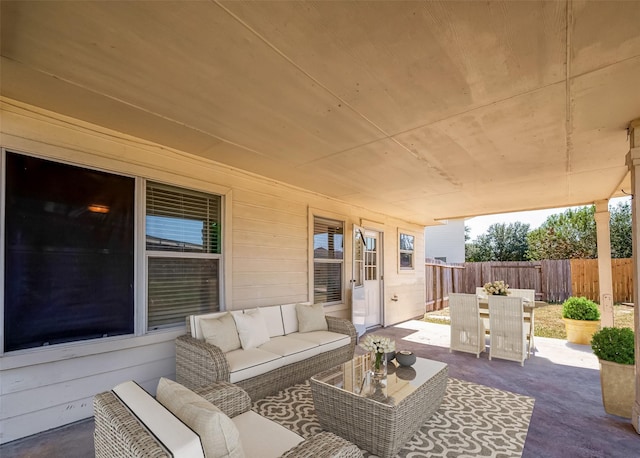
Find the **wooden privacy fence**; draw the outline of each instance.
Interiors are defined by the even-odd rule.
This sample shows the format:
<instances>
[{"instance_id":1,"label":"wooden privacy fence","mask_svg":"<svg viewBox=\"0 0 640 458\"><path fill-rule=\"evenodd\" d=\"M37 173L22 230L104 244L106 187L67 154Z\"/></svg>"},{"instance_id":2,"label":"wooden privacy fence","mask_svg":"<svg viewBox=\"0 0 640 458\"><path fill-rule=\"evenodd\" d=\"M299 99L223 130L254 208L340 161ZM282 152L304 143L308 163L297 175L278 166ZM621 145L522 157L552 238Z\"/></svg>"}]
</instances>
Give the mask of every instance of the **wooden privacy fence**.
<instances>
[{"instance_id":1,"label":"wooden privacy fence","mask_svg":"<svg viewBox=\"0 0 640 458\"><path fill-rule=\"evenodd\" d=\"M599 301L599 277L597 259L570 259L572 276L571 285L574 296L583 296L595 301ZM631 257L622 259L612 259L612 275L613 297L614 303L629 302L633 302L633 265Z\"/></svg>"},{"instance_id":2,"label":"wooden privacy fence","mask_svg":"<svg viewBox=\"0 0 640 458\"><path fill-rule=\"evenodd\" d=\"M448 264L438 260L427 258L425 263L426 287L426 311L440 310L448 305L448 297L450 292L461 292L462 276L464 268L461 264Z\"/></svg>"},{"instance_id":3,"label":"wooden privacy fence","mask_svg":"<svg viewBox=\"0 0 640 458\"><path fill-rule=\"evenodd\" d=\"M426 281L426 311L439 310L448 305L448 296L450 292L475 293L476 287L495 280L504 280L511 288L524 289L535 289L536 299L548 302L562 302L571 296L584 296L599 303L599 287L597 259L551 260L538 261L492 262L466 263L453 265L427 258L425 265ZM612 259L613 294L615 303L628 302L633 301L633 278L632 259Z\"/></svg>"}]
</instances>

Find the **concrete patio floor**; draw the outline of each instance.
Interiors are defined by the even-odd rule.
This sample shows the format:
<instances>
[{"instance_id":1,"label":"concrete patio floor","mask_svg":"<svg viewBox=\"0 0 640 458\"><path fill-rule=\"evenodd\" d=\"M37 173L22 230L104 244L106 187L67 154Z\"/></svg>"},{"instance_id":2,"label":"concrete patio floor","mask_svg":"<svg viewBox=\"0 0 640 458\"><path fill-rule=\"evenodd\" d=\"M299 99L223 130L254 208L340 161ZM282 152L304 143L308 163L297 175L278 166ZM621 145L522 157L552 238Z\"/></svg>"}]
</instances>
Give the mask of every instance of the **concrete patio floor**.
<instances>
[{"instance_id":1,"label":"concrete patio floor","mask_svg":"<svg viewBox=\"0 0 640 458\"><path fill-rule=\"evenodd\" d=\"M471 354L449 351L449 326L414 320L372 332L394 338L398 349L409 349L421 357L442 361L449 364L449 376L533 397L536 399L522 458L595 458L616 457L625 458L640 457L640 437L633 428L629 420L606 414L602 406L597 358L593 355L589 346L570 344L563 340L535 337L536 352L522 367L517 363L495 359L489 361L487 351L478 358ZM64 457L69 458L93 456L93 421L90 419L0 446L0 457Z\"/></svg>"}]
</instances>

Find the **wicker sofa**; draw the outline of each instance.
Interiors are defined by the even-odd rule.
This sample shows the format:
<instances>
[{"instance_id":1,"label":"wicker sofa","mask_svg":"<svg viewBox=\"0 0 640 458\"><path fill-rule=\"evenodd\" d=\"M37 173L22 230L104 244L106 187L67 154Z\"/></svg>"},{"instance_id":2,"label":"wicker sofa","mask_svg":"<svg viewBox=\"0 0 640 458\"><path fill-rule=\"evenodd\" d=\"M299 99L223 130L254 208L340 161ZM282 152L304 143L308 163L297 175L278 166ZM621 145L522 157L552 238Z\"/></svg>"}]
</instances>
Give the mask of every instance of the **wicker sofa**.
<instances>
[{"instance_id":1,"label":"wicker sofa","mask_svg":"<svg viewBox=\"0 0 640 458\"><path fill-rule=\"evenodd\" d=\"M289 304L255 309L190 316L186 319L187 333L176 339L176 381L191 389L205 386L217 381L231 382L243 388L255 400L275 393L289 386L303 382L315 374L345 362L353 358L356 340L356 329L349 320L324 315L321 307L307 304ZM257 327L243 329L242 320L250 318L258 323ZM240 336L241 343L229 344L231 340L236 339L235 332ZM252 341L245 345L247 333ZM211 330L211 323L215 323L215 327Z\"/></svg>"},{"instance_id":2,"label":"wicker sofa","mask_svg":"<svg viewBox=\"0 0 640 458\"><path fill-rule=\"evenodd\" d=\"M215 457L241 458L300 457L340 458L363 457L357 446L329 432L321 432L307 440L278 424L251 411L251 400L244 390L228 382L218 382L193 392L174 382L161 378L158 388L157 400L132 381L118 385L112 390L94 396L95 429L94 436L95 456L99 458L132 457L210 458Z\"/></svg>"}]
</instances>

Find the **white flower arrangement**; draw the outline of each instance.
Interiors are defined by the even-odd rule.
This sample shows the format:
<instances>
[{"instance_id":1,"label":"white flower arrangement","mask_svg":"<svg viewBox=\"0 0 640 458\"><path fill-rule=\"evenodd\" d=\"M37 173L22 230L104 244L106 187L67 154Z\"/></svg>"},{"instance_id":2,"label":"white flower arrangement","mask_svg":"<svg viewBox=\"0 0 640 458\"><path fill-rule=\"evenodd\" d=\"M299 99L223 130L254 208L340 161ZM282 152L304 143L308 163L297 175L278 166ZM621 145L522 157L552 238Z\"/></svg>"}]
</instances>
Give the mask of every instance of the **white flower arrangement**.
<instances>
[{"instance_id":1,"label":"white flower arrangement","mask_svg":"<svg viewBox=\"0 0 640 458\"><path fill-rule=\"evenodd\" d=\"M484 289L488 295L501 295L505 296L505 295L509 294L508 287L509 289L509 285L504 282L505 281L497 281L489 282L484 285Z\"/></svg>"},{"instance_id":2,"label":"white flower arrangement","mask_svg":"<svg viewBox=\"0 0 640 458\"><path fill-rule=\"evenodd\" d=\"M366 335L364 340L358 345L363 349L369 352L378 353L387 353L395 350L395 342L387 337L378 336L374 335Z\"/></svg>"}]
</instances>

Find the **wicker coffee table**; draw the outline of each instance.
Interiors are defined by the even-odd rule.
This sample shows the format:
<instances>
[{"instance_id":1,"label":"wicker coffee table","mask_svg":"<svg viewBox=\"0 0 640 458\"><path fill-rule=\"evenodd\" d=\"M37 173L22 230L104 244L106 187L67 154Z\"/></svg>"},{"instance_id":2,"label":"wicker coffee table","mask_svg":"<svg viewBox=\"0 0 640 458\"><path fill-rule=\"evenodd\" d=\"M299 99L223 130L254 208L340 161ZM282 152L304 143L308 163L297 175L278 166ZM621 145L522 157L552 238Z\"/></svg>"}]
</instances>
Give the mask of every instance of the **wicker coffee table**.
<instances>
[{"instance_id":1,"label":"wicker coffee table","mask_svg":"<svg viewBox=\"0 0 640 458\"><path fill-rule=\"evenodd\" d=\"M373 380L367 385L366 374L369 365L368 354L311 377L310 382L316 413L323 429L330 431L356 444L360 447L382 458L393 457L440 406L445 392L448 376L448 368L445 363L419 358L412 367L398 367L393 363L389 363L389 374L383 382Z\"/></svg>"}]
</instances>

